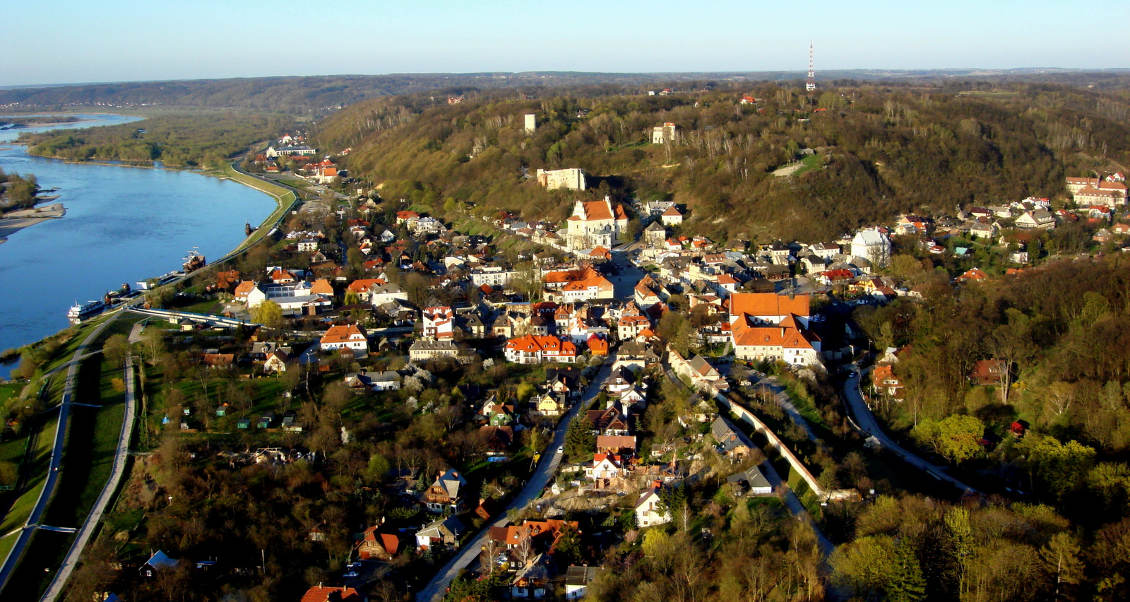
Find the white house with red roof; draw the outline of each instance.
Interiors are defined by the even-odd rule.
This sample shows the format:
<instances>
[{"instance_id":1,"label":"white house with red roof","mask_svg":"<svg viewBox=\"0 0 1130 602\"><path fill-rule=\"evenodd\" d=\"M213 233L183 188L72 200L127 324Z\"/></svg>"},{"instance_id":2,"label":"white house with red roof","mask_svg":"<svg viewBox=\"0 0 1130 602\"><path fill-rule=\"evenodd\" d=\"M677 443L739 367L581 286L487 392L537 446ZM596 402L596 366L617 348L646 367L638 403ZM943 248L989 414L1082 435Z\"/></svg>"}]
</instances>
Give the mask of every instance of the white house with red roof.
<instances>
[{"instance_id":1,"label":"white house with red roof","mask_svg":"<svg viewBox=\"0 0 1130 602\"><path fill-rule=\"evenodd\" d=\"M734 293L729 297L730 313L730 330L735 358L754 361L782 361L793 366L820 365L820 338L808 329L810 314L809 295L790 296L773 293Z\"/></svg>"},{"instance_id":2,"label":"white house with red roof","mask_svg":"<svg viewBox=\"0 0 1130 602\"><path fill-rule=\"evenodd\" d=\"M566 245L572 250L589 249L598 246L612 248L628 226L628 216L622 205L613 202L606 196L603 200L595 201L576 200L572 214L567 220Z\"/></svg>"},{"instance_id":3,"label":"white house with red roof","mask_svg":"<svg viewBox=\"0 0 1130 602\"><path fill-rule=\"evenodd\" d=\"M364 352L368 351L367 337L355 324L331 326L320 340L320 350L325 351L331 351L345 349Z\"/></svg>"},{"instance_id":4,"label":"white house with red roof","mask_svg":"<svg viewBox=\"0 0 1130 602\"><path fill-rule=\"evenodd\" d=\"M422 337L439 340L450 339L454 337L453 323L454 313L451 307L447 306L432 306L424 309L422 313L422 322L423 326Z\"/></svg>"},{"instance_id":5,"label":"white house with red roof","mask_svg":"<svg viewBox=\"0 0 1130 602\"><path fill-rule=\"evenodd\" d=\"M509 339L505 346L504 355L508 361L523 364L534 364L546 362L556 362L571 363L575 362L577 354L577 346L570 340L548 335L525 335Z\"/></svg>"}]
</instances>

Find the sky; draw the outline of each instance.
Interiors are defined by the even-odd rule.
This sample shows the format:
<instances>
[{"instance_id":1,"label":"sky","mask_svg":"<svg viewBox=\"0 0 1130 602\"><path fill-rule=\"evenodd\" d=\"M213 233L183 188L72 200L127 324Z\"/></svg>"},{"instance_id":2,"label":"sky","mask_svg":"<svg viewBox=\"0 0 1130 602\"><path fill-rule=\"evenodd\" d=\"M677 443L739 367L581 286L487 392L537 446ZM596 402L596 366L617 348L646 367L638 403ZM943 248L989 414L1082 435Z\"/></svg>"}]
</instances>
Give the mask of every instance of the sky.
<instances>
[{"instance_id":1,"label":"sky","mask_svg":"<svg viewBox=\"0 0 1130 602\"><path fill-rule=\"evenodd\" d=\"M1130 53L1122 35L1110 35L1112 25L1122 32L1130 16L1130 2L1087 2L990 0L933 2L915 0L810 2L618 0L553 2L408 0L224 2L215 1L43 0L37 2L9 0L0 31L0 86L92 82L297 75L510 71L668 72L677 71L805 71L810 40L816 47L816 69L899 69L1052 67L1090 69L1130 67Z\"/></svg>"}]
</instances>

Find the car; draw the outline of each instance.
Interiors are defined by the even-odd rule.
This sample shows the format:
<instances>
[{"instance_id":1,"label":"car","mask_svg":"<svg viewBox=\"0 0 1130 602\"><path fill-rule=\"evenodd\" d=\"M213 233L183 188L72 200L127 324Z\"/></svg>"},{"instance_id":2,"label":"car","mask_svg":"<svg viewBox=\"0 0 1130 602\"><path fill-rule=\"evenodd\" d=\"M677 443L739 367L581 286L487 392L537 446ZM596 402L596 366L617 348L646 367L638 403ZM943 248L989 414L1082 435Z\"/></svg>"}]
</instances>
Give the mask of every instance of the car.
<instances>
[{"instance_id":1,"label":"car","mask_svg":"<svg viewBox=\"0 0 1130 602\"><path fill-rule=\"evenodd\" d=\"M565 447L563 446L559 446L556 451L557 454L561 454L564 453Z\"/></svg>"},{"instance_id":2,"label":"car","mask_svg":"<svg viewBox=\"0 0 1130 602\"><path fill-rule=\"evenodd\" d=\"M354 571L350 571L343 574L343 578L355 578L360 577L358 573Z\"/></svg>"}]
</instances>

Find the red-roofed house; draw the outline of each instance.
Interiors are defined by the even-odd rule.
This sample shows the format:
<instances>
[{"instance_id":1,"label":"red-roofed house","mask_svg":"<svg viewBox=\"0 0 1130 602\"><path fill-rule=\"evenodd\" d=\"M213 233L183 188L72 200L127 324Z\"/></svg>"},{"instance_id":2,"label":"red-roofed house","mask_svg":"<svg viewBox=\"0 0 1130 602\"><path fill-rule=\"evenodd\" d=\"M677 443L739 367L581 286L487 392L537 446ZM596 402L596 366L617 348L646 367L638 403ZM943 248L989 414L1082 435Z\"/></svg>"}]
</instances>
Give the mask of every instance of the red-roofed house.
<instances>
[{"instance_id":1,"label":"red-roofed house","mask_svg":"<svg viewBox=\"0 0 1130 602\"><path fill-rule=\"evenodd\" d=\"M362 598L358 591L352 588L344 587L331 587L319 585L309 588L301 598L301 602L362 602Z\"/></svg>"},{"instance_id":2,"label":"red-roofed house","mask_svg":"<svg viewBox=\"0 0 1130 602\"><path fill-rule=\"evenodd\" d=\"M364 333L355 325L350 324L348 325L339 325L331 326L324 335L320 338L320 350L327 351L345 349L367 352L367 339Z\"/></svg>"},{"instance_id":3,"label":"red-roofed house","mask_svg":"<svg viewBox=\"0 0 1130 602\"><path fill-rule=\"evenodd\" d=\"M454 338L453 324L454 313L451 307L447 306L426 307L422 313L423 330L421 336L438 340L450 339Z\"/></svg>"},{"instance_id":4,"label":"red-roofed house","mask_svg":"<svg viewBox=\"0 0 1130 602\"><path fill-rule=\"evenodd\" d=\"M511 362L525 364L533 364L545 362L557 362L572 363L576 360L577 346L568 339L561 339L555 336L535 335L525 335L507 340L504 353L507 360Z\"/></svg>"},{"instance_id":5,"label":"red-roofed house","mask_svg":"<svg viewBox=\"0 0 1130 602\"><path fill-rule=\"evenodd\" d=\"M371 559L390 560L399 552L400 541L395 534L383 533L377 533L378 526L372 526L365 530L362 539L358 542L357 549L359 558L363 560Z\"/></svg>"}]
</instances>

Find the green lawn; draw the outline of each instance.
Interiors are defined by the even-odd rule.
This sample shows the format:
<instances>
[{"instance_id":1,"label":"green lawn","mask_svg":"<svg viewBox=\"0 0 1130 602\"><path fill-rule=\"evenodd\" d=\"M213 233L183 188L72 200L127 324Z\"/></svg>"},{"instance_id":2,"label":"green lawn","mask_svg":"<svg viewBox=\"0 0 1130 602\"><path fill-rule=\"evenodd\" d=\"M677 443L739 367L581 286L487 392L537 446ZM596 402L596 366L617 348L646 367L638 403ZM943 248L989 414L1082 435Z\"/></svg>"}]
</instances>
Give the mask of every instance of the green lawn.
<instances>
[{"instance_id":1,"label":"green lawn","mask_svg":"<svg viewBox=\"0 0 1130 602\"><path fill-rule=\"evenodd\" d=\"M35 435L35 446L28 455L26 464L20 467L24 485L19 491L6 493L3 503L7 505L3 519L0 523L0 536L24 525L31 512L42 488L46 471L49 462L57 417L53 414L29 435ZM2 450L12 455L11 461L19 462L23 460L27 438L21 438L5 445Z\"/></svg>"},{"instance_id":2,"label":"green lawn","mask_svg":"<svg viewBox=\"0 0 1130 602\"><path fill-rule=\"evenodd\" d=\"M803 166L792 174L791 175L795 177L812 170L820 168L823 164L823 160L819 155L814 153L814 154L805 156L801 161Z\"/></svg>"}]
</instances>

